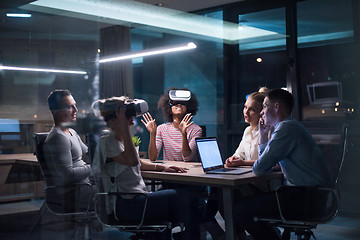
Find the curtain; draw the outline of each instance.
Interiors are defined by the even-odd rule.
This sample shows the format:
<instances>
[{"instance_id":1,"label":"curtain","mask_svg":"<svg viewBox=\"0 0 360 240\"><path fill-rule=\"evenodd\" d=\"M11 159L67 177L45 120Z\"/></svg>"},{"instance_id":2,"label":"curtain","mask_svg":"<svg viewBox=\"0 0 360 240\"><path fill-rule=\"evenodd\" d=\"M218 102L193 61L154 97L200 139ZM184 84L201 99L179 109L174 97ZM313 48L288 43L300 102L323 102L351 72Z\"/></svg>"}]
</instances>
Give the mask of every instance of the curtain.
<instances>
[{"instance_id":1,"label":"curtain","mask_svg":"<svg viewBox=\"0 0 360 240\"><path fill-rule=\"evenodd\" d=\"M124 95L126 96L133 97L132 64L131 58L130 60L126 60L104 63L100 63L100 98L105 98L115 96L120 96ZM130 28L123 26L111 26L100 30L100 58L131 52Z\"/></svg>"}]
</instances>

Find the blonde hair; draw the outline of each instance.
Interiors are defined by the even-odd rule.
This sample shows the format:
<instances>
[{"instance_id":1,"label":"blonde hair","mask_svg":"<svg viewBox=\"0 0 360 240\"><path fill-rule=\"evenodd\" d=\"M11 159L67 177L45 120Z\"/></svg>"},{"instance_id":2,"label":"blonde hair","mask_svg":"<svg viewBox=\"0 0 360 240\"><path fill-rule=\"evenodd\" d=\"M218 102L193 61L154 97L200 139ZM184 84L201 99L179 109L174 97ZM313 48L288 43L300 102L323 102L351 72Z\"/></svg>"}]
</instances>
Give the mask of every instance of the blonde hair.
<instances>
[{"instance_id":1,"label":"blonde hair","mask_svg":"<svg viewBox=\"0 0 360 240\"><path fill-rule=\"evenodd\" d=\"M265 87L259 87L261 88L257 91L259 92L254 92L249 95L250 99L251 98L260 105L261 109L262 109L262 105L265 97L265 95L268 91L269 90Z\"/></svg>"},{"instance_id":2,"label":"blonde hair","mask_svg":"<svg viewBox=\"0 0 360 240\"><path fill-rule=\"evenodd\" d=\"M270 90L266 87L260 87L258 91L260 93L264 93L264 94Z\"/></svg>"}]
</instances>

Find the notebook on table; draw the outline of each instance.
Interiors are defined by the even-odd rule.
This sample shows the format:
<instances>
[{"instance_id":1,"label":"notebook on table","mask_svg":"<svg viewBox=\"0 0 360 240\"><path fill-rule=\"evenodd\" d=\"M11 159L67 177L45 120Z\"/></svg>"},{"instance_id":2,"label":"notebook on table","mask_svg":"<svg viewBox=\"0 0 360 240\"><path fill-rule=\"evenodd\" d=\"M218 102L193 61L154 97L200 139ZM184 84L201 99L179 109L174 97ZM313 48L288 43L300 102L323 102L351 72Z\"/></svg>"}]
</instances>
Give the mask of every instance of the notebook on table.
<instances>
[{"instance_id":1,"label":"notebook on table","mask_svg":"<svg viewBox=\"0 0 360 240\"><path fill-rule=\"evenodd\" d=\"M247 173L252 171L251 168L225 168L221 156L216 137L202 137L200 138L195 138L196 142L200 159L202 164L203 170L205 173L224 174L242 174Z\"/></svg>"}]
</instances>

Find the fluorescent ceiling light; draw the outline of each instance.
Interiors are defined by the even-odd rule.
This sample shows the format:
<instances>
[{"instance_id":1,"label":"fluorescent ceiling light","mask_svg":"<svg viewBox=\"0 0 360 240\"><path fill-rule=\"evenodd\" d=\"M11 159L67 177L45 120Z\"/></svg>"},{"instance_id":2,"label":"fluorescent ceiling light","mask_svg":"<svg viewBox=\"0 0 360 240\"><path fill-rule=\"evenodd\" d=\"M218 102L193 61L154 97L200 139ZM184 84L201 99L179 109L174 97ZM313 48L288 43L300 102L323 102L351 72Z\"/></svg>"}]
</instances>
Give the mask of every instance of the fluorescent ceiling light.
<instances>
[{"instance_id":1,"label":"fluorescent ceiling light","mask_svg":"<svg viewBox=\"0 0 360 240\"><path fill-rule=\"evenodd\" d=\"M134 58L161 54L179 51L194 49L197 47L193 42L190 42L190 43L178 45L174 45L170 47L162 47L145 50L133 52L116 56L103 58L99 60L99 63L104 63L108 62L117 61Z\"/></svg>"},{"instance_id":2,"label":"fluorescent ceiling light","mask_svg":"<svg viewBox=\"0 0 360 240\"><path fill-rule=\"evenodd\" d=\"M75 74L79 74L84 75L88 73L84 71L62 70L60 69L50 69L32 68L23 67L5 66L0 66L0 70L6 70L21 71L25 71L42 72L59 73Z\"/></svg>"},{"instance_id":3,"label":"fluorescent ceiling light","mask_svg":"<svg viewBox=\"0 0 360 240\"><path fill-rule=\"evenodd\" d=\"M28 13L6 13L7 18L8 17L12 17L25 18L30 18L32 15Z\"/></svg>"},{"instance_id":4,"label":"fluorescent ceiling light","mask_svg":"<svg viewBox=\"0 0 360 240\"><path fill-rule=\"evenodd\" d=\"M239 31L238 24L224 21L200 15L192 14L140 2L127 0L67 0L58 1L52 0L38 0L25 5L21 8L33 11L38 11L52 14L78 18L95 21L99 21L111 24L119 24L131 26L138 24L147 26L150 30L167 32L184 35L189 34L193 37L203 38L215 41L224 41L227 43L238 43L252 41L259 37L278 38L283 38L284 35L271 31L245 26L243 30Z\"/></svg>"}]
</instances>

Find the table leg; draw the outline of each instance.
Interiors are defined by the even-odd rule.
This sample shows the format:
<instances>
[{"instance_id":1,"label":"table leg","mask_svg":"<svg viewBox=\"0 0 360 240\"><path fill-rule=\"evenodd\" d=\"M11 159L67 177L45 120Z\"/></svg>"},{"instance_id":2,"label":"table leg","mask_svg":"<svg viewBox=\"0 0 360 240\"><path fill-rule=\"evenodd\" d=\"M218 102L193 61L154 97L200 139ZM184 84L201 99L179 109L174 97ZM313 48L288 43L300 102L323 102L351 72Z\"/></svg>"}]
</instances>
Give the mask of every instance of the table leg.
<instances>
[{"instance_id":1,"label":"table leg","mask_svg":"<svg viewBox=\"0 0 360 240\"><path fill-rule=\"evenodd\" d=\"M233 190L234 189L225 187L224 189L223 187L223 198L224 210L225 226L226 240L234 240L235 238L234 215L233 217Z\"/></svg>"}]
</instances>

